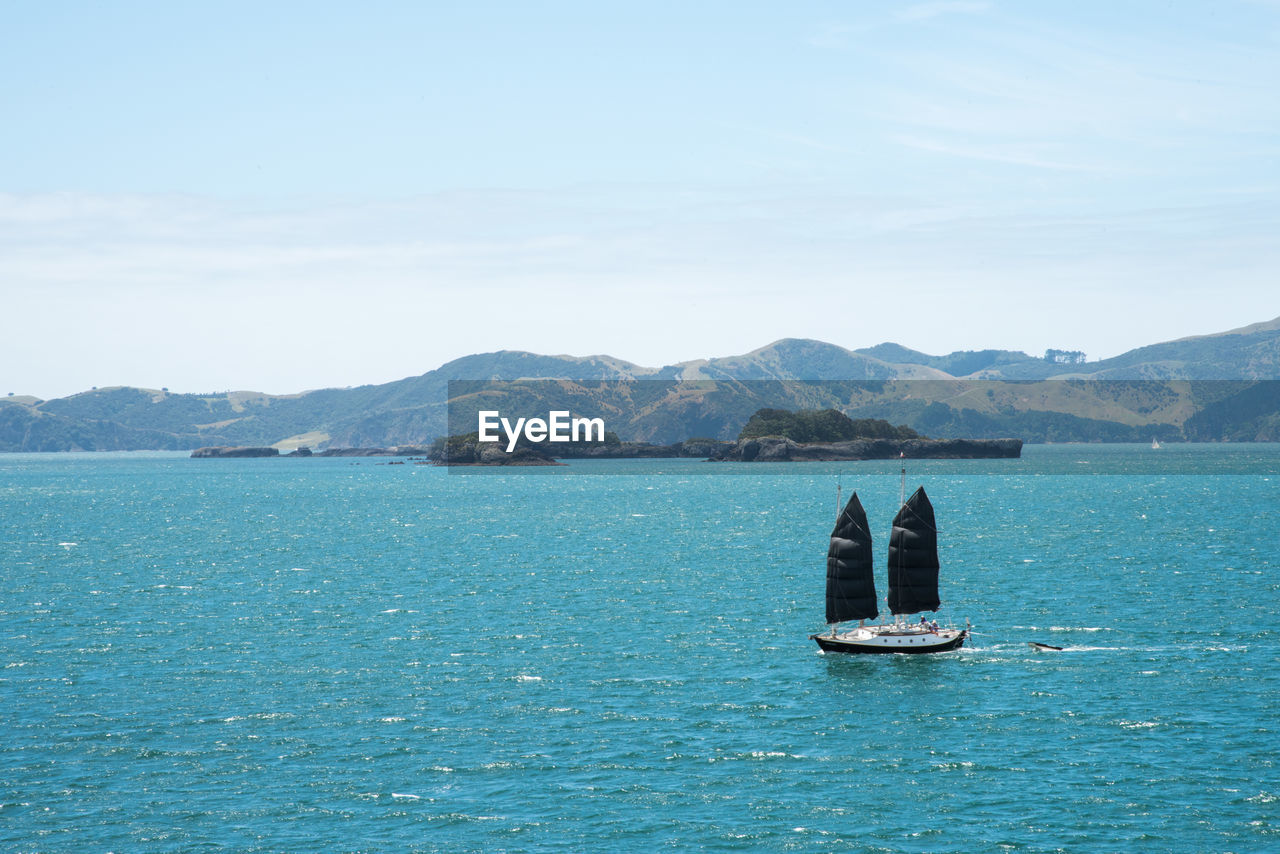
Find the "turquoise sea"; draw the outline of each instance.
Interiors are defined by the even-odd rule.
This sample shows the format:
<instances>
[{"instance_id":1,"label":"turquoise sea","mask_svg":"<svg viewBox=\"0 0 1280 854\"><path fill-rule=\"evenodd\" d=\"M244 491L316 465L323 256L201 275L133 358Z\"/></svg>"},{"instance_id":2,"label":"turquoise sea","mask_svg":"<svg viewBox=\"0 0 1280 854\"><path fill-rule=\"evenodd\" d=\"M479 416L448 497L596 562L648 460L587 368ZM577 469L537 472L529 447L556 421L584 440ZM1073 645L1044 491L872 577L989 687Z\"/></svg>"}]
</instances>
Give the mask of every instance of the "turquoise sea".
<instances>
[{"instance_id":1,"label":"turquoise sea","mask_svg":"<svg viewBox=\"0 0 1280 854\"><path fill-rule=\"evenodd\" d=\"M970 620L978 632L963 651L931 656L823 656L807 635L822 629L826 547L840 486L859 491L882 559L900 487L895 463L722 464L640 461L472 476L372 459L191 460L176 454L0 455L0 849L7 851L214 851L635 852L658 851L1280 851L1280 630L1280 445L1169 446L1159 451L1137 446L1028 446L1021 461L910 463L909 484L925 484L937 512L943 558L941 622ZM1029 640L1066 647L1062 652L1034 652Z\"/></svg>"}]
</instances>

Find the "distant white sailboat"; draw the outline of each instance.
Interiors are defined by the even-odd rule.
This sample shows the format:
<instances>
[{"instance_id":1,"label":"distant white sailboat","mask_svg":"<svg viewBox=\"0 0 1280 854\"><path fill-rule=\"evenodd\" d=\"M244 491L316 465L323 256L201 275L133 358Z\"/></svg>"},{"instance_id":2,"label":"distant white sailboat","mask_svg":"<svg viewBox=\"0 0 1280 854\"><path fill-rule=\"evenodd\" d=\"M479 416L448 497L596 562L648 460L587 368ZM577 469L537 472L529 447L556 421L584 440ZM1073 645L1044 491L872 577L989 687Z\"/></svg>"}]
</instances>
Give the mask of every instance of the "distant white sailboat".
<instances>
[{"instance_id":1,"label":"distant white sailboat","mask_svg":"<svg viewBox=\"0 0 1280 854\"><path fill-rule=\"evenodd\" d=\"M1156 438L1153 437L1151 448L1154 449L1159 449L1162 447Z\"/></svg>"}]
</instances>

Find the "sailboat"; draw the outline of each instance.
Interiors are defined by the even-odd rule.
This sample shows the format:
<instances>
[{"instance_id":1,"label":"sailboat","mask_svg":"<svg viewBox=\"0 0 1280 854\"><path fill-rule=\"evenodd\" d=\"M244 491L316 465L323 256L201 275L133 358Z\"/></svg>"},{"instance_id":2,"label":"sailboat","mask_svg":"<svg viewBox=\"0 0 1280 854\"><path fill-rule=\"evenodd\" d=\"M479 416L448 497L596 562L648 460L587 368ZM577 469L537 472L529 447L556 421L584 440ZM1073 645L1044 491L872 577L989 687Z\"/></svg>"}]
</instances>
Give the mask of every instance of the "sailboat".
<instances>
[{"instance_id":1,"label":"sailboat","mask_svg":"<svg viewBox=\"0 0 1280 854\"><path fill-rule=\"evenodd\" d=\"M839 515L831 536L827 563L826 618L830 631L810 636L824 652L916 654L942 652L961 648L969 633L967 629L942 628L922 617L919 623L908 622L905 616L939 608L937 536L934 511L922 486L904 501L893 521L888 553L888 604L893 621L867 626L866 621L880 618L873 574L872 545L866 514L855 491ZM858 619L858 627L840 632L839 623Z\"/></svg>"},{"instance_id":2,"label":"sailboat","mask_svg":"<svg viewBox=\"0 0 1280 854\"><path fill-rule=\"evenodd\" d=\"M1158 438L1153 438L1151 448L1154 449L1159 449L1163 446L1158 442Z\"/></svg>"}]
</instances>

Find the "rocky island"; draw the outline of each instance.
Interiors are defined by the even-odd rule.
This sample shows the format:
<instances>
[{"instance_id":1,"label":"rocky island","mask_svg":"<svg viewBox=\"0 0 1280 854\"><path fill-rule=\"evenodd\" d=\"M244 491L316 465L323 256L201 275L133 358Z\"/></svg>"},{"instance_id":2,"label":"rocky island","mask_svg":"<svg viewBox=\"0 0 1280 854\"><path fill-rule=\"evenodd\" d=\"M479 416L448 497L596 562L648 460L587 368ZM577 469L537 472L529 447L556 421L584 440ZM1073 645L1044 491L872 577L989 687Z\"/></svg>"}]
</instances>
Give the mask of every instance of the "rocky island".
<instances>
[{"instance_id":1,"label":"rocky island","mask_svg":"<svg viewBox=\"0 0 1280 854\"><path fill-rule=\"evenodd\" d=\"M270 447L234 446L211 446L195 449L191 454L191 458L198 459L264 458L280 456L278 449Z\"/></svg>"},{"instance_id":2,"label":"rocky island","mask_svg":"<svg viewBox=\"0 0 1280 854\"><path fill-rule=\"evenodd\" d=\"M709 439L694 439L664 445L641 442L622 442L609 433L605 442L566 442L550 446L521 440L510 454L498 443L479 442L476 433L439 439L425 454L436 465L555 465L564 459L648 459L687 458L706 459L714 453L732 447L732 442Z\"/></svg>"},{"instance_id":3,"label":"rocky island","mask_svg":"<svg viewBox=\"0 0 1280 854\"><path fill-rule=\"evenodd\" d=\"M983 459L1020 457L1022 443L1021 439L928 439L906 425L895 426L881 419L852 419L835 409L790 411L777 409L759 409L750 419L740 433L737 441L709 456L712 461L760 462L870 460L902 457L916 459Z\"/></svg>"},{"instance_id":4,"label":"rocky island","mask_svg":"<svg viewBox=\"0 0 1280 854\"><path fill-rule=\"evenodd\" d=\"M846 441L801 443L783 437L761 437L741 440L710 456L710 461L751 462L827 461L848 461L904 458L915 459L979 459L1020 458L1022 443L1021 439L859 439Z\"/></svg>"},{"instance_id":5,"label":"rocky island","mask_svg":"<svg viewBox=\"0 0 1280 854\"><path fill-rule=\"evenodd\" d=\"M478 432L439 439L426 454L435 465L460 466L556 465L560 459L594 459L691 458L720 462L847 461L904 458L921 459L983 459L1020 458L1022 439L930 439L905 426L894 426L878 418L855 420L836 410L804 410L797 412L762 408L753 415L735 441L696 438L664 445L641 442L623 442L610 432L604 442L574 442L551 445L520 440L509 454L500 443L478 441Z\"/></svg>"}]
</instances>

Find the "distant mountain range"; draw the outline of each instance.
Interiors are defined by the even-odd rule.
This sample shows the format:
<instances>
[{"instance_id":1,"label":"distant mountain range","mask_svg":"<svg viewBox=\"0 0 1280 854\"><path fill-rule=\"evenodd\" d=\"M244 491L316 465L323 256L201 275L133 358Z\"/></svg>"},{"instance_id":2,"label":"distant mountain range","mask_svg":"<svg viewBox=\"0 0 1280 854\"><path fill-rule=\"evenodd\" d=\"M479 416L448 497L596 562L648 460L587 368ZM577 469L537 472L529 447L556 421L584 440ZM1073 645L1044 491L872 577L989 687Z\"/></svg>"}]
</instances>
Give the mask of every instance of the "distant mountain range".
<instances>
[{"instance_id":1,"label":"distant mountain range","mask_svg":"<svg viewBox=\"0 0 1280 854\"><path fill-rule=\"evenodd\" d=\"M465 356L422 375L384 384L283 395L253 393L187 394L127 387L95 389L61 399L0 398L0 451L187 449L213 445L275 445L281 447L381 447L422 444L467 425L449 422L449 381L487 381L491 399L513 400L515 380L554 379L570 382L543 385L545 400L523 385L517 398L536 412L563 405L588 415L587 405L599 405L609 413L608 426L625 440L670 442L695 436L732 439L756 408L838 408L857 418L883 418L937 438L1013 436L1027 441L1280 440L1280 322L1279 318L1231 331L1150 345L1098 362L1082 362L1078 353L1050 351L1044 358L1005 350L964 351L936 357L890 343L852 351L816 340L784 339L746 354L647 368L609 356L572 357L505 351ZM583 383L590 380L646 381L643 405L621 386Z\"/></svg>"}]
</instances>

